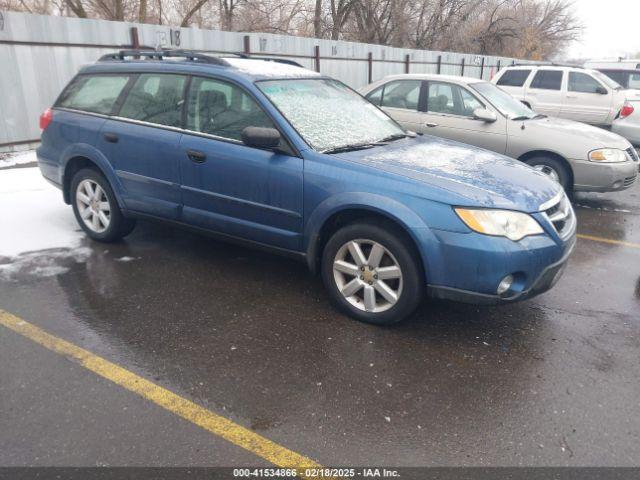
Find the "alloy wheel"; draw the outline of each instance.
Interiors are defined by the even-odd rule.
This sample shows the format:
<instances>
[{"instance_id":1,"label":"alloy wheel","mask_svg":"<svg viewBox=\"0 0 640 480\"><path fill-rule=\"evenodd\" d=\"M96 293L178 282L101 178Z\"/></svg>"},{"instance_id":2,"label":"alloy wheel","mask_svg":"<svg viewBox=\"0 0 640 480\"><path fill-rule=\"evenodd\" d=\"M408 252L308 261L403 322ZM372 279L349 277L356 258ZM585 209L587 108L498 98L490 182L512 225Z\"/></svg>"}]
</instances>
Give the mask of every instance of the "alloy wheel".
<instances>
[{"instance_id":1,"label":"alloy wheel","mask_svg":"<svg viewBox=\"0 0 640 480\"><path fill-rule=\"evenodd\" d=\"M350 304L363 311L375 313L386 311L395 305L402 294L403 278L401 269L398 262L388 249L381 244L372 240L362 239L357 239L345 243L336 253L333 264L333 276L339 291Z\"/></svg>"},{"instance_id":2,"label":"alloy wheel","mask_svg":"<svg viewBox=\"0 0 640 480\"><path fill-rule=\"evenodd\" d=\"M108 229L111 219L111 206L108 198L105 192L99 184L93 180L89 179L84 179L78 185L76 192L76 203L80 216L87 227L94 232L101 233Z\"/></svg>"},{"instance_id":3,"label":"alloy wheel","mask_svg":"<svg viewBox=\"0 0 640 480\"><path fill-rule=\"evenodd\" d=\"M560 177L557 171L552 167L547 165L540 164L538 165L534 165L533 168L538 171L548 176L554 180L559 183L560 181Z\"/></svg>"}]
</instances>

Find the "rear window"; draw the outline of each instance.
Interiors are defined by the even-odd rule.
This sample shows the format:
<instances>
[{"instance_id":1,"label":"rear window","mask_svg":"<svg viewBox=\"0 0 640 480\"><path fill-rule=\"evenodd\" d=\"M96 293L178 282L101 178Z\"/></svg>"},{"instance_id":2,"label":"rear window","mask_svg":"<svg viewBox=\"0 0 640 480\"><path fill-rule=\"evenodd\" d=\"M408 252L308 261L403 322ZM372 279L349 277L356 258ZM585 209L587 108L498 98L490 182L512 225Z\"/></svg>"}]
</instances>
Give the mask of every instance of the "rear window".
<instances>
[{"instance_id":1,"label":"rear window","mask_svg":"<svg viewBox=\"0 0 640 480\"><path fill-rule=\"evenodd\" d=\"M501 77L497 80L497 85L504 86L510 86L519 87L523 86L532 70L526 69L527 70L519 69L505 71Z\"/></svg>"},{"instance_id":2,"label":"rear window","mask_svg":"<svg viewBox=\"0 0 640 480\"><path fill-rule=\"evenodd\" d=\"M531 88L553 90L561 90L562 76L563 72L560 70L539 70L536 74L531 83Z\"/></svg>"},{"instance_id":3,"label":"rear window","mask_svg":"<svg viewBox=\"0 0 640 480\"><path fill-rule=\"evenodd\" d=\"M182 106L184 102L184 91L186 76L171 74L141 74L136 81L121 108L119 116L146 122L175 127L180 127L182 122Z\"/></svg>"},{"instance_id":4,"label":"rear window","mask_svg":"<svg viewBox=\"0 0 640 480\"><path fill-rule=\"evenodd\" d=\"M115 103L128 81L130 76L124 75L80 75L73 80L66 90L56 106L95 113L106 114L110 114Z\"/></svg>"}]
</instances>

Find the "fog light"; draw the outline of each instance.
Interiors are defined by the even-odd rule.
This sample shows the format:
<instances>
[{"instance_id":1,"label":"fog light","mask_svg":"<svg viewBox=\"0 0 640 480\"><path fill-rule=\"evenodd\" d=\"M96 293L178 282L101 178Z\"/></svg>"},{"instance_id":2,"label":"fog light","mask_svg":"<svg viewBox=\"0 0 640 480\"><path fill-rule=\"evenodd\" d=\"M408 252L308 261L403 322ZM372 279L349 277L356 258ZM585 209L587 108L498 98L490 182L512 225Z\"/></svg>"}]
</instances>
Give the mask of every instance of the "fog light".
<instances>
[{"instance_id":1,"label":"fog light","mask_svg":"<svg viewBox=\"0 0 640 480\"><path fill-rule=\"evenodd\" d=\"M511 287L513 283L514 279L512 275L508 275L502 279L497 288L497 295L501 295L508 291Z\"/></svg>"}]
</instances>

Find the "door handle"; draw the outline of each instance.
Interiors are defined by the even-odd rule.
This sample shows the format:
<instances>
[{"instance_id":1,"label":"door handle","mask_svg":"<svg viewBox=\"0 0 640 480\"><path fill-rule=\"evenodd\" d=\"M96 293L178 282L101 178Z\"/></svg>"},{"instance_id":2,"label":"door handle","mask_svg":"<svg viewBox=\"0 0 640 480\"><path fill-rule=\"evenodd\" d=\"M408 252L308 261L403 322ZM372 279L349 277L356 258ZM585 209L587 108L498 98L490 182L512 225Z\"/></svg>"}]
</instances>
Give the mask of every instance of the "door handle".
<instances>
[{"instance_id":1,"label":"door handle","mask_svg":"<svg viewBox=\"0 0 640 480\"><path fill-rule=\"evenodd\" d=\"M430 122L426 122L425 125L426 126L431 128L439 126L438 125L438 124Z\"/></svg>"},{"instance_id":2,"label":"door handle","mask_svg":"<svg viewBox=\"0 0 640 480\"><path fill-rule=\"evenodd\" d=\"M112 143L117 143L119 139L119 138L116 134L112 133L105 133L104 136L104 138L107 142Z\"/></svg>"},{"instance_id":3,"label":"door handle","mask_svg":"<svg viewBox=\"0 0 640 480\"><path fill-rule=\"evenodd\" d=\"M191 161L195 163L204 163L206 160L206 156L203 152L194 150L187 150L186 152Z\"/></svg>"}]
</instances>

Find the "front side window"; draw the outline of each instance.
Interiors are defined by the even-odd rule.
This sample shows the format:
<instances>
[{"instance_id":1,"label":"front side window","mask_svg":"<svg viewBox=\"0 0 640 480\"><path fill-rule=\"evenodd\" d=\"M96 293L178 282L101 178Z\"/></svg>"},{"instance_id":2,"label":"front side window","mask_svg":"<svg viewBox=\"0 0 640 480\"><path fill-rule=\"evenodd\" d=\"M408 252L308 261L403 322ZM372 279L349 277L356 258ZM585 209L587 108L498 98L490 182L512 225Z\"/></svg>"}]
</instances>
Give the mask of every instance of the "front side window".
<instances>
[{"instance_id":1,"label":"front side window","mask_svg":"<svg viewBox=\"0 0 640 480\"><path fill-rule=\"evenodd\" d=\"M572 92L587 93L598 93L598 88L603 88L601 84L592 77L587 74L576 72L570 72L569 75L568 90Z\"/></svg>"},{"instance_id":2,"label":"front side window","mask_svg":"<svg viewBox=\"0 0 640 480\"><path fill-rule=\"evenodd\" d=\"M115 103L128 81L130 76L124 75L79 75L66 90L56 106L89 112L104 114L110 114Z\"/></svg>"},{"instance_id":3,"label":"front side window","mask_svg":"<svg viewBox=\"0 0 640 480\"><path fill-rule=\"evenodd\" d=\"M628 79L628 81L627 88L638 89L640 89L640 74L631 74Z\"/></svg>"},{"instance_id":4,"label":"front side window","mask_svg":"<svg viewBox=\"0 0 640 480\"><path fill-rule=\"evenodd\" d=\"M337 80L319 78L321 79L295 79L260 81L255 83L260 89L298 132L308 144L318 151L328 151L339 148L373 143L395 136L406 136L405 131L392 119L361 96Z\"/></svg>"},{"instance_id":5,"label":"front side window","mask_svg":"<svg viewBox=\"0 0 640 480\"><path fill-rule=\"evenodd\" d=\"M473 117L473 111L479 108L484 108L484 105L473 95L465 89L457 85L445 83L434 82L430 82L428 88L427 108L428 112L446 114L469 117Z\"/></svg>"},{"instance_id":6,"label":"front side window","mask_svg":"<svg viewBox=\"0 0 640 480\"><path fill-rule=\"evenodd\" d=\"M128 95L120 111L119 116L141 121L175 127L181 127L181 121L184 90L186 79L183 75L163 74L141 74L136 81Z\"/></svg>"},{"instance_id":7,"label":"front side window","mask_svg":"<svg viewBox=\"0 0 640 480\"><path fill-rule=\"evenodd\" d=\"M562 76L563 72L560 70L539 70L533 79L531 84L531 88L537 89L556 90L561 90Z\"/></svg>"},{"instance_id":8,"label":"front side window","mask_svg":"<svg viewBox=\"0 0 640 480\"><path fill-rule=\"evenodd\" d=\"M505 71L501 77L497 80L497 85L503 86L507 86L520 87L524 85L532 70L526 69L514 69Z\"/></svg>"},{"instance_id":9,"label":"front side window","mask_svg":"<svg viewBox=\"0 0 640 480\"><path fill-rule=\"evenodd\" d=\"M460 92L463 111L462 115L472 117L475 110L484 107L475 97L466 90L462 88L458 88L459 92Z\"/></svg>"},{"instance_id":10,"label":"front side window","mask_svg":"<svg viewBox=\"0 0 640 480\"><path fill-rule=\"evenodd\" d=\"M428 92L427 107L429 113L457 114L457 110L455 104L453 85L434 82L430 82L428 86Z\"/></svg>"},{"instance_id":11,"label":"front side window","mask_svg":"<svg viewBox=\"0 0 640 480\"><path fill-rule=\"evenodd\" d=\"M420 90L422 82L418 80L403 80L399 81L394 81L385 85L382 94L380 105L384 107L399 108L413 110L418 110L418 106L420 94Z\"/></svg>"},{"instance_id":12,"label":"front side window","mask_svg":"<svg viewBox=\"0 0 640 480\"><path fill-rule=\"evenodd\" d=\"M274 128L273 122L257 103L244 91L239 87L232 84L212 79L193 77L188 95L187 122L187 129L234 140L241 140L241 134L243 129L250 126L259 127Z\"/></svg>"}]
</instances>

